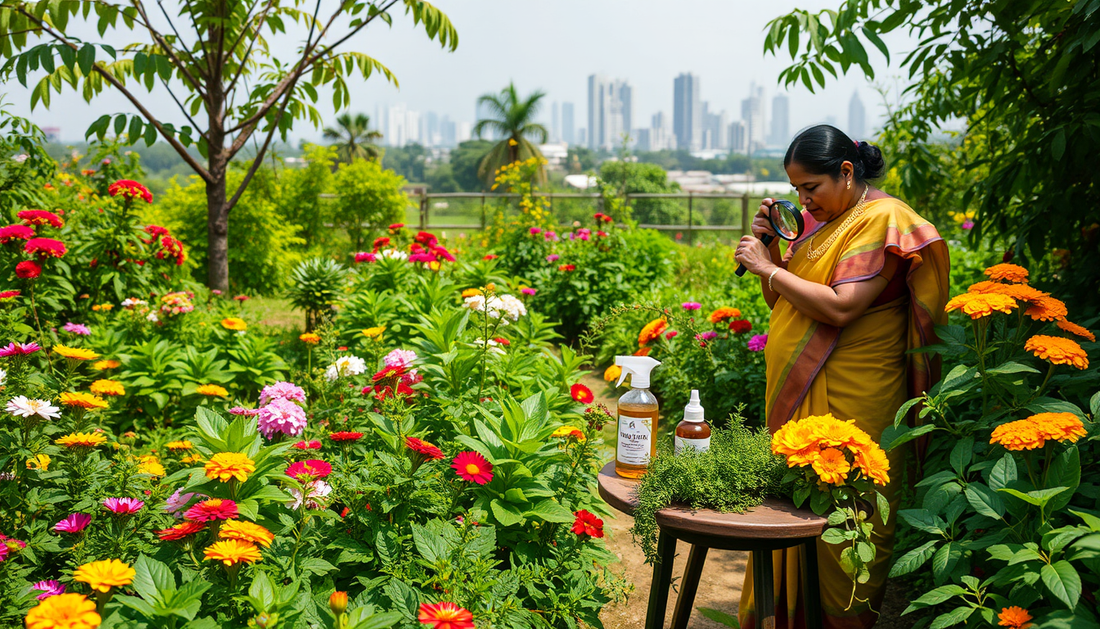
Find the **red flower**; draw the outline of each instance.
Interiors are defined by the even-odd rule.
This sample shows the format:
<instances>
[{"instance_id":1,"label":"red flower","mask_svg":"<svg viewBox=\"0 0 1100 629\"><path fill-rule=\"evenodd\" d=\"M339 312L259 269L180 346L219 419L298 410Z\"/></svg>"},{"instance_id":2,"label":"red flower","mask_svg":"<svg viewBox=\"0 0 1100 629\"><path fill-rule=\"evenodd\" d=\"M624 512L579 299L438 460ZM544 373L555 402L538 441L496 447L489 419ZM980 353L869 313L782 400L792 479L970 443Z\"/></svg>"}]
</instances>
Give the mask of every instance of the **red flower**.
<instances>
[{"instance_id":1,"label":"red flower","mask_svg":"<svg viewBox=\"0 0 1100 629\"><path fill-rule=\"evenodd\" d=\"M248 300L251 298L247 295L245 295L241 294L243 295L237 295L232 299L240 302L243 302Z\"/></svg>"},{"instance_id":2,"label":"red flower","mask_svg":"<svg viewBox=\"0 0 1100 629\"><path fill-rule=\"evenodd\" d=\"M752 323L746 320L741 319L735 320L730 323L729 328L734 334L741 334L749 332L752 328Z\"/></svg>"},{"instance_id":3,"label":"red flower","mask_svg":"<svg viewBox=\"0 0 1100 629\"><path fill-rule=\"evenodd\" d=\"M595 538L602 538L604 534L603 528L604 524L602 520L593 514L583 509L575 512L575 520L571 530L579 536L585 535Z\"/></svg>"},{"instance_id":4,"label":"red flower","mask_svg":"<svg viewBox=\"0 0 1100 629\"><path fill-rule=\"evenodd\" d=\"M492 480L492 470L493 466L480 454L476 452L468 451L459 453L454 459L451 466L461 479L481 485L484 485Z\"/></svg>"},{"instance_id":5,"label":"red flower","mask_svg":"<svg viewBox=\"0 0 1100 629\"><path fill-rule=\"evenodd\" d=\"M60 241L53 239L39 237L28 240L24 248L25 252L29 254L36 254L42 257L62 257L67 251L65 245Z\"/></svg>"},{"instance_id":6,"label":"red flower","mask_svg":"<svg viewBox=\"0 0 1100 629\"><path fill-rule=\"evenodd\" d=\"M418 618L420 623L431 625L431 629L474 629L471 612L450 602L442 602L435 604L421 603Z\"/></svg>"},{"instance_id":7,"label":"red flower","mask_svg":"<svg viewBox=\"0 0 1100 629\"><path fill-rule=\"evenodd\" d=\"M498 256L494 254L488 254L483 257L483 260L493 260L498 258Z\"/></svg>"},{"instance_id":8,"label":"red flower","mask_svg":"<svg viewBox=\"0 0 1100 629\"><path fill-rule=\"evenodd\" d=\"M406 437L406 444L407 448L425 457L430 460L443 459L444 455L440 448L428 442L412 437Z\"/></svg>"},{"instance_id":9,"label":"red flower","mask_svg":"<svg viewBox=\"0 0 1100 629\"><path fill-rule=\"evenodd\" d=\"M316 440L306 441L302 440L292 445L293 448L301 450L308 450L321 449L322 445L320 441Z\"/></svg>"},{"instance_id":10,"label":"red flower","mask_svg":"<svg viewBox=\"0 0 1100 629\"><path fill-rule=\"evenodd\" d=\"M652 348L648 346L644 347L641 347L632 354L635 356L648 356Z\"/></svg>"},{"instance_id":11,"label":"red flower","mask_svg":"<svg viewBox=\"0 0 1100 629\"><path fill-rule=\"evenodd\" d=\"M152 202L153 197L150 191L144 186L136 181L128 180L119 180L109 185L108 192L112 197L122 195L128 198L142 198L148 203Z\"/></svg>"},{"instance_id":12,"label":"red flower","mask_svg":"<svg viewBox=\"0 0 1100 629\"><path fill-rule=\"evenodd\" d=\"M144 231L152 236L154 240L159 237L169 235L169 230L161 226L153 225L147 225L144 229ZM152 240L148 241L152 243Z\"/></svg>"},{"instance_id":13,"label":"red flower","mask_svg":"<svg viewBox=\"0 0 1100 629\"><path fill-rule=\"evenodd\" d=\"M414 238L415 241L429 247L437 244L438 242L437 238L432 234L428 232L420 231Z\"/></svg>"},{"instance_id":14,"label":"red flower","mask_svg":"<svg viewBox=\"0 0 1100 629\"><path fill-rule=\"evenodd\" d=\"M5 291L0 292L0 300L4 300L20 296L21 291L17 290L11 290Z\"/></svg>"},{"instance_id":15,"label":"red flower","mask_svg":"<svg viewBox=\"0 0 1100 629\"><path fill-rule=\"evenodd\" d=\"M566 272L570 272L575 270L575 265L569 264L563 264L558 267L560 272L561 271Z\"/></svg>"},{"instance_id":16,"label":"red flower","mask_svg":"<svg viewBox=\"0 0 1100 629\"><path fill-rule=\"evenodd\" d=\"M391 230L395 231L400 229L406 226L402 223L397 223L389 225L388 229Z\"/></svg>"},{"instance_id":17,"label":"red flower","mask_svg":"<svg viewBox=\"0 0 1100 629\"><path fill-rule=\"evenodd\" d=\"M22 261L16 265L15 272L18 277L24 279L34 279L40 276L42 270L39 264L33 261Z\"/></svg>"},{"instance_id":18,"label":"red flower","mask_svg":"<svg viewBox=\"0 0 1100 629\"><path fill-rule=\"evenodd\" d=\"M372 379L374 382L378 382L382 380L393 378L398 378L402 376L406 373L406 368L403 366L391 366L385 368L373 375Z\"/></svg>"},{"instance_id":19,"label":"red flower","mask_svg":"<svg viewBox=\"0 0 1100 629\"><path fill-rule=\"evenodd\" d=\"M351 441L357 441L363 437L364 433L358 432L338 431L340 432L334 432L329 435L329 439L336 442Z\"/></svg>"},{"instance_id":20,"label":"red flower","mask_svg":"<svg viewBox=\"0 0 1100 629\"><path fill-rule=\"evenodd\" d=\"M61 228L64 224L62 219L54 213L43 210L25 210L18 212L17 217L22 220L27 225L50 225L56 228Z\"/></svg>"},{"instance_id":21,"label":"red flower","mask_svg":"<svg viewBox=\"0 0 1100 629\"><path fill-rule=\"evenodd\" d=\"M194 521L187 521L163 530L155 531L159 538L164 541L177 541L194 534L200 532L205 529L205 523Z\"/></svg>"},{"instance_id":22,"label":"red flower","mask_svg":"<svg viewBox=\"0 0 1100 629\"><path fill-rule=\"evenodd\" d=\"M376 249L389 245L391 242L391 238L383 236L376 238L373 242L373 247Z\"/></svg>"},{"instance_id":23,"label":"red flower","mask_svg":"<svg viewBox=\"0 0 1100 629\"><path fill-rule=\"evenodd\" d=\"M591 404L594 400L594 396L592 391L586 386L580 383L576 383L571 386L570 393L574 400L583 404Z\"/></svg>"},{"instance_id":24,"label":"red flower","mask_svg":"<svg viewBox=\"0 0 1100 629\"><path fill-rule=\"evenodd\" d=\"M508 339L501 337L497 337L492 340L504 346L510 346L510 342Z\"/></svg>"},{"instance_id":25,"label":"red flower","mask_svg":"<svg viewBox=\"0 0 1100 629\"><path fill-rule=\"evenodd\" d=\"M197 522L205 522L213 520L221 520L236 519L238 516L238 507L234 501L213 498L196 504L186 511L184 515L185 519Z\"/></svg>"},{"instance_id":26,"label":"red flower","mask_svg":"<svg viewBox=\"0 0 1100 629\"><path fill-rule=\"evenodd\" d=\"M332 466L327 462L320 460L311 459L311 460L293 462L287 469L287 475L293 478L298 479L304 476L311 480L322 478L329 475L332 471Z\"/></svg>"},{"instance_id":27,"label":"red flower","mask_svg":"<svg viewBox=\"0 0 1100 629\"><path fill-rule=\"evenodd\" d=\"M664 337L668 340L674 339L673 338L678 335L678 331L673 330L666 333Z\"/></svg>"},{"instance_id":28,"label":"red flower","mask_svg":"<svg viewBox=\"0 0 1100 629\"><path fill-rule=\"evenodd\" d=\"M606 237L608 236L607 232L601 231L603 230L598 230L595 234L599 237Z\"/></svg>"},{"instance_id":29,"label":"red flower","mask_svg":"<svg viewBox=\"0 0 1100 629\"><path fill-rule=\"evenodd\" d=\"M0 228L0 243L5 244L9 243L13 239L28 240L35 237L35 230L30 226L16 224L18 225L11 225Z\"/></svg>"},{"instance_id":30,"label":"red flower","mask_svg":"<svg viewBox=\"0 0 1100 629\"><path fill-rule=\"evenodd\" d=\"M156 259L164 259L167 257L175 258L176 266L182 266L186 258L182 242L170 236L165 235L161 239L162 250L156 253Z\"/></svg>"}]
</instances>

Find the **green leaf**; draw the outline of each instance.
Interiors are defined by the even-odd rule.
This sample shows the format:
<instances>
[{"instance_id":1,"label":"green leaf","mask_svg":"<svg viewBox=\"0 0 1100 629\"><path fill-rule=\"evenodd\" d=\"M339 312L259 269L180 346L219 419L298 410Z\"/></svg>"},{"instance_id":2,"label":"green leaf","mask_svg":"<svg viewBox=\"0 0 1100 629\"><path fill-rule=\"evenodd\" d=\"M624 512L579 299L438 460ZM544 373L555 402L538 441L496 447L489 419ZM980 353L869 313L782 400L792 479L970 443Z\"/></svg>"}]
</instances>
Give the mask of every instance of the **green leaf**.
<instances>
[{"instance_id":1,"label":"green leaf","mask_svg":"<svg viewBox=\"0 0 1100 629\"><path fill-rule=\"evenodd\" d=\"M941 583L950 577L958 562L962 554L962 549L959 543L949 541L937 550L932 559L932 564L934 580L938 583Z\"/></svg>"},{"instance_id":2,"label":"green leaf","mask_svg":"<svg viewBox=\"0 0 1100 629\"><path fill-rule=\"evenodd\" d=\"M704 617L723 626L740 629L740 625L738 619L734 616L725 613L711 608L700 607L696 610Z\"/></svg>"},{"instance_id":3,"label":"green leaf","mask_svg":"<svg viewBox=\"0 0 1100 629\"><path fill-rule=\"evenodd\" d=\"M822 541L829 544L842 544L849 541L847 536L842 529L834 528L828 528L823 533L821 537Z\"/></svg>"},{"instance_id":4,"label":"green leaf","mask_svg":"<svg viewBox=\"0 0 1100 629\"><path fill-rule=\"evenodd\" d=\"M515 506L509 503L503 502L497 499L493 499L490 503L490 509L492 514L501 525L506 527L515 525L521 522L523 518L522 512Z\"/></svg>"},{"instance_id":5,"label":"green leaf","mask_svg":"<svg viewBox=\"0 0 1100 629\"><path fill-rule=\"evenodd\" d=\"M1017 480L1017 468L1015 460L1011 453L1006 453L994 466L988 479L990 488L997 490L1005 488L1013 482Z\"/></svg>"},{"instance_id":6,"label":"green leaf","mask_svg":"<svg viewBox=\"0 0 1100 629\"><path fill-rule=\"evenodd\" d=\"M170 569L167 565L152 559L143 554L137 558L133 566L135 573L132 585L135 591L144 599L150 603L154 603L161 598L158 592L162 592L175 589L175 580Z\"/></svg>"},{"instance_id":7,"label":"green leaf","mask_svg":"<svg viewBox=\"0 0 1100 629\"><path fill-rule=\"evenodd\" d=\"M967 590L958 585L952 584L942 586L938 587L925 593L911 603L902 615L921 608L940 604L956 596L961 596L966 594Z\"/></svg>"},{"instance_id":8,"label":"green leaf","mask_svg":"<svg viewBox=\"0 0 1100 629\"><path fill-rule=\"evenodd\" d=\"M82 74L86 76L90 75L95 61L95 46L91 44L84 44L77 54L77 63Z\"/></svg>"},{"instance_id":9,"label":"green leaf","mask_svg":"<svg viewBox=\"0 0 1100 629\"><path fill-rule=\"evenodd\" d=\"M986 374L999 375L1022 373L1033 373L1037 374L1041 372L1035 368L1015 362L1010 361L987 370Z\"/></svg>"},{"instance_id":10,"label":"green leaf","mask_svg":"<svg viewBox=\"0 0 1100 629\"><path fill-rule=\"evenodd\" d=\"M1065 150L1066 140L1064 127L1059 127L1055 133L1050 145L1053 158L1056 161L1061 160Z\"/></svg>"},{"instance_id":11,"label":"green leaf","mask_svg":"<svg viewBox=\"0 0 1100 629\"><path fill-rule=\"evenodd\" d=\"M966 469L972 458L974 441L972 437L957 441L950 454L950 464L957 474L962 478L966 477Z\"/></svg>"},{"instance_id":12,"label":"green leaf","mask_svg":"<svg viewBox=\"0 0 1100 629\"><path fill-rule=\"evenodd\" d=\"M894 427L900 427L904 422L911 408L924 401L924 397L917 397L919 398L914 398L907 401L900 407L895 415Z\"/></svg>"},{"instance_id":13,"label":"green leaf","mask_svg":"<svg viewBox=\"0 0 1100 629\"><path fill-rule=\"evenodd\" d=\"M249 589L249 595L263 603L265 609L269 608L275 603L275 589L270 579L264 571L258 571Z\"/></svg>"},{"instance_id":14,"label":"green leaf","mask_svg":"<svg viewBox=\"0 0 1100 629\"><path fill-rule=\"evenodd\" d=\"M938 543L934 540L928 542L917 548L910 551L901 557L895 562L890 571L889 576L894 577L912 573L925 563L936 551L935 545Z\"/></svg>"},{"instance_id":15,"label":"green leaf","mask_svg":"<svg viewBox=\"0 0 1100 629\"><path fill-rule=\"evenodd\" d=\"M967 500L974 509L980 514L987 517L995 519L1001 519L1005 512L1005 506L1001 497L988 487L980 483L971 483L965 488L964 492Z\"/></svg>"},{"instance_id":16,"label":"green leaf","mask_svg":"<svg viewBox=\"0 0 1100 629\"><path fill-rule=\"evenodd\" d=\"M1053 460L1047 473L1047 484L1057 487L1061 486L1069 489L1052 498L1046 507L1047 511L1052 512L1062 509L1069 504L1081 481L1081 467L1079 451L1076 445L1066 449Z\"/></svg>"},{"instance_id":17,"label":"green leaf","mask_svg":"<svg viewBox=\"0 0 1100 629\"><path fill-rule=\"evenodd\" d=\"M548 522L569 523L573 522L575 518L574 514L550 497L537 502L524 514L528 517L538 518Z\"/></svg>"},{"instance_id":18,"label":"green leaf","mask_svg":"<svg viewBox=\"0 0 1100 629\"><path fill-rule=\"evenodd\" d=\"M874 30L863 25L862 30L863 35L874 45L875 45L884 56L888 64L890 59L889 51L885 44Z\"/></svg>"},{"instance_id":19,"label":"green leaf","mask_svg":"<svg viewBox=\"0 0 1100 629\"><path fill-rule=\"evenodd\" d=\"M902 427L889 426L882 432L881 443L883 449L890 450L931 432L937 429L936 424L928 423L912 428L903 425Z\"/></svg>"},{"instance_id":20,"label":"green leaf","mask_svg":"<svg viewBox=\"0 0 1100 629\"><path fill-rule=\"evenodd\" d=\"M1007 493L1028 503L1036 506L1043 507L1055 496L1067 490L1067 487L1056 487L1041 490L1037 490L1026 493L1026 494L1017 490L1009 488L998 489L998 491Z\"/></svg>"},{"instance_id":21,"label":"green leaf","mask_svg":"<svg viewBox=\"0 0 1100 629\"><path fill-rule=\"evenodd\" d=\"M1080 577L1075 568L1067 560L1061 560L1055 563L1043 565L1040 572L1042 580L1048 591L1071 610L1075 609L1082 590Z\"/></svg>"},{"instance_id":22,"label":"green leaf","mask_svg":"<svg viewBox=\"0 0 1100 629\"><path fill-rule=\"evenodd\" d=\"M971 607L958 607L953 610L945 614L939 616L930 624L930 629L942 629L962 623L972 614L975 608Z\"/></svg>"},{"instance_id":23,"label":"green leaf","mask_svg":"<svg viewBox=\"0 0 1100 629\"><path fill-rule=\"evenodd\" d=\"M876 503L880 518L884 522L888 522L889 520L891 508L889 502L889 501L883 493L876 491Z\"/></svg>"}]
</instances>

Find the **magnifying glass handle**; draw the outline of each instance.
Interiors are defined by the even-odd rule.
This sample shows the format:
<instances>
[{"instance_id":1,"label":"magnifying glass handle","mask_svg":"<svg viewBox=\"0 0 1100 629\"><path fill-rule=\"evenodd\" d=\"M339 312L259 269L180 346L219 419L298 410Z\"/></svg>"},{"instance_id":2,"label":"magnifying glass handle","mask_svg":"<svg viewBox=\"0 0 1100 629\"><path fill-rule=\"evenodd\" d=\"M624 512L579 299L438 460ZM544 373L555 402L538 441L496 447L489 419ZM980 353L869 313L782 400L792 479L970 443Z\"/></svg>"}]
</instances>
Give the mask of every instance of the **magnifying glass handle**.
<instances>
[{"instance_id":1,"label":"magnifying glass handle","mask_svg":"<svg viewBox=\"0 0 1100 629\"><path fill-rule=\"evenodd\" d=\"M766 247L769 246L774 239L774 236L770 234L765 234L759 239ZM736 271L736 276L740 277L744 276L747 269L744 265L739 265Z\"/></svg>"}]
</instances>

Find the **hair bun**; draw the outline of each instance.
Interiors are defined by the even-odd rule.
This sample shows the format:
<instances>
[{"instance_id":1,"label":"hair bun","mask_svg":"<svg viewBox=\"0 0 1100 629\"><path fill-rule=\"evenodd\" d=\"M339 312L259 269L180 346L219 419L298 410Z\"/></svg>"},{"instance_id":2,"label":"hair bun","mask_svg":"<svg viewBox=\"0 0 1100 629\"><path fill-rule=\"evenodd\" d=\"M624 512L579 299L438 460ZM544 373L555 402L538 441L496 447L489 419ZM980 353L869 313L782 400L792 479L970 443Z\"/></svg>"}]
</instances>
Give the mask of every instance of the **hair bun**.
<instances>
[{"instance_id":1,"label":"hair bun","mask_svg":"<svg viewBox=\"0 0 1100 629\"><path fill-rule=\"evenodd\" d=\"M881 150L876 146L867 142L856 141L858 155L863 167L862 178L870 180L877 179L881 177L885 174L886 166Z\"/></svg>"}]
</instances>

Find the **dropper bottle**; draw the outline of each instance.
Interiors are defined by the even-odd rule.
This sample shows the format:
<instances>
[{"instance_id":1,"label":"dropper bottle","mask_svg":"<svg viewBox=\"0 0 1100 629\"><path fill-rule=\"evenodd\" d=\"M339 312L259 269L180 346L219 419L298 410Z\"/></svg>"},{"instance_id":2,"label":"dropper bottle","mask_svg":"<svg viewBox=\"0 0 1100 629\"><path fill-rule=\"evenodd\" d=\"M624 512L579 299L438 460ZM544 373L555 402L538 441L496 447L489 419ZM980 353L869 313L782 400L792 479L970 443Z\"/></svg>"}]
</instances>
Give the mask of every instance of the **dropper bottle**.
<instances>
[{"instance_id":1,"label":"dropper bottle","mask_svg":"<svg viewBox=\"0 0 1100 629\"><path fill-rule=\"evenodd\" d=\"M710 446L711 429L704 420L704 409L701 405L698 390L691 390L690 399L684 410L684 419L676 426L674 441L674 451L677 456L686 449L692 448L700 452L708 450Z\"/></svg>"}]
</instances>

